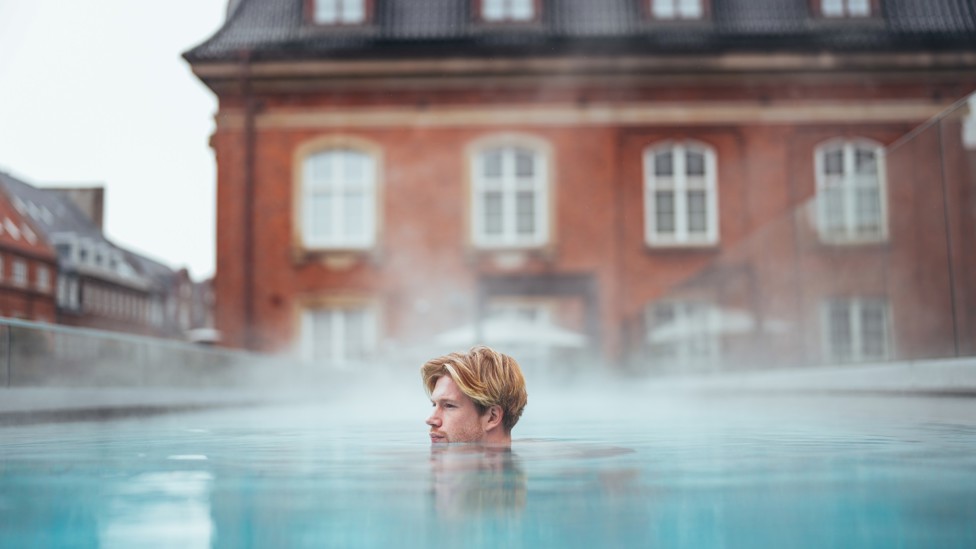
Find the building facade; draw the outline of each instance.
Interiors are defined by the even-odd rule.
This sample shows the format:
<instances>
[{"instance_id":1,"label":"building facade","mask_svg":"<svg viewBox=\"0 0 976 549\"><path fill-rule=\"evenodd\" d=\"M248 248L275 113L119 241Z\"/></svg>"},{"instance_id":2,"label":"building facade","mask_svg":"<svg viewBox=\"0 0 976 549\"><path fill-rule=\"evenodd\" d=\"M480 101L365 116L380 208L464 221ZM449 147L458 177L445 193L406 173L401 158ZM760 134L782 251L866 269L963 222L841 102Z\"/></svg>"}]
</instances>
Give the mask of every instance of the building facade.
<instances>
[{"instance_id":1,"label":"building facade","mask_svg":"<svg viewBox=\"0 0 976 549\"><path fill-rule=\"evenodd\" d=\"M7 196L0 193L0 316L28 320L53 323L57 319L56 291L58 280L57 257L53 248L38 236L38 232L31 222L16 209Z\"/></svg>"},{"instance_id":2,"label":"building facade","mask_svg":"<svg viewBox=\"0 0 976 549\"><path fill-rule=\"evenodd\" d=\"M889 300L876 275L898 262L933 266L941 259L934 250L893 238L920 218L911 198L898 195L887 152L918 127L976 89L976 14L965 0L615 0L600 3L567 0L241 0L230 5L227 22L213 37L184 55L196 73L219 97L214 147L218 168L216 323L227 345L293 353L330 365L359 360L429 342L445 345L496 339L551 347L557 359L578 355L645 370L757 361L757 341L771 359L802 364L945 354L944 327L951 303L934 304L928 340L895 347L893 316L912 305Z\"/></svg>"},{"instance_id":3,"label":"building facade","mask_svg":"<svg viewBox=\"0 0 976 549\"><path fill-rule=\"evenodd\" d=\"M100 188L38 188L12 175L0 172L0 216L3 229L0 233L0 259L4 264L0 274L0 291L6 292L0 301L0 316L30 319L80 327L186 340L192 327L190 313L193 297L193 285L186 270L176 271L156 261L116 245L103 235L102 226L104 190Z\"/></svg>"}]
</instances>

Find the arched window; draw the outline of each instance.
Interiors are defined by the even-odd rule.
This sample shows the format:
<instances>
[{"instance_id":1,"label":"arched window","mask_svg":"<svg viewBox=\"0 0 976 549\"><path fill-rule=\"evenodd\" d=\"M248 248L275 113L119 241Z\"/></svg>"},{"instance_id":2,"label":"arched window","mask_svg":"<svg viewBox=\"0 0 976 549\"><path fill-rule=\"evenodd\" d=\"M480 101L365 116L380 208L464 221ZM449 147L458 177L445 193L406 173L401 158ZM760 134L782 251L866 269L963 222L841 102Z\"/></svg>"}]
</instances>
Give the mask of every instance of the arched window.
<instances>
[{"instance_id":1,"label":"arched window","mask_svg":"<svg viewBox=\"0 0 976 549\"><path fill-rule=\"evenodd\" d=\"M828 142L818 147L815 153L815 164L817 183L818 229L822 240L832 242L876 241L885 239L887 231L884 180L884 151L879 144L866 140L839 140Z\"/></svg>"},{"instance_id":2,"label":"arched window","mask_svg":"<svg viewBox=\"0 0 976 549\"><path fill-rule=\"evenodd\" d=\"M372 155L357 149L345 147L337 147L317 151L305 157L302 164L301 226L304 248L360 249L369 248L375 243L376 229L376 161Z\"/></svg>"},{"instance_id":3,"label":"arched window","mask_svg":"<svg viewBox=\"0 0 976 549\"><path fill-rule=\"evenodd\" d=\"M716 156L712 148L704 144L692 141L680 142L670 142L647 149L644 154L645 236L647 244L654 246L681 245L706 245L718 242L718 205L716 175Z\"/></svg>"},{"instance_id":4,"label":"arched window","mask_svg":"<svg viewBox=\"0 0 976 549\"><path fill-rule=\"evenodd\" d=\"M521 140L506 142L502 141L475 149L472 160L472 237L475 245L486 247L531 247L545 244L549 237L548 157L540 146L534 146Z\"/></svg>"}]
</instances>

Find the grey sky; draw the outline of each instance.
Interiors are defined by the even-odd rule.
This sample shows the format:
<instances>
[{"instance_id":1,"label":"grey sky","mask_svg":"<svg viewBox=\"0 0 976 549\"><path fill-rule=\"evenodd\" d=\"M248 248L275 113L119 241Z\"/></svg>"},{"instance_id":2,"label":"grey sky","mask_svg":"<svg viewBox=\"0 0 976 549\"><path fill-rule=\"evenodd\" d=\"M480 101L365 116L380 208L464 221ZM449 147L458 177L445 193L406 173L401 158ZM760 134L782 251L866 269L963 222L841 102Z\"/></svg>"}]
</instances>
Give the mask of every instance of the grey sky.
<instances>
[{"instance_id":1,"label":"grey sky","mask_svg":"<svg viewBox=\"0 0 976 549\"><path fill-rule=\"evenodd\" d=\"M215 174L213 155L207 142L212 130L216 99L193 75L179 54L211 35L222 23L226 0L171 0L162 3L133 0L0 0L0 169L38 186L65 185L103 185L106 189L105 232L115 242L177 268L187 266L195 278L214 274Z\"/></svg>"}]
</instances>

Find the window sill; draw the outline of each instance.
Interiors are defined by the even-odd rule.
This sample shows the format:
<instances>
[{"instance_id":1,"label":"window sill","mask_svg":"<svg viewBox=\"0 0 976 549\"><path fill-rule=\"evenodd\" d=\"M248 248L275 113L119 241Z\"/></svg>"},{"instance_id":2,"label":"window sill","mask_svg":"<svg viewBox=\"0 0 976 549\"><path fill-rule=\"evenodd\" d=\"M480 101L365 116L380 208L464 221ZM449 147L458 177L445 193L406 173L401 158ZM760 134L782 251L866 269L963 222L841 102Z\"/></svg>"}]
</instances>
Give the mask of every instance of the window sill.
<instances>
[{"instance_id":1,"label":"window sill","mask_svg":"<svg viewBox=\"0 0 976 549\"><path fill-rule=\"evenodd\" d=\"M811 20L810 25L813 29L819 31L832 29L865 28L883 29L885 26L885 22L884 18L877 14L865 16L819 16Z\"/></svg>"},{"instance_id":2,"label":"window sill","mask_svg":"<svg viewBox=\"0 0 976 549\"><path fill-rule=\"evenodd\" d=\"M817 242L822 248L830 250L840 250L840 251L852 249L862 250L865 248L888 248L890 242L887 237L866 239L827 239L820 237Z\"/></svg>"},{"instance_id":3,"label":"window sill","mask_svg":"<svg viewBox=\"0 0 976 549\"><path fill-rule=\"evenodd\" d=\"M550 263L555 260L556 252L555 247L551 245L524 247L472 247L469 252L469 256L472 263L485 267L489 266L503 270L518 270L538 262Z\"/></svg>"},{"instance_id":4,"label":"window sill","mask_svg":"<svg viewBox=\"0 0 976 549\"><path fill-rule=\"evenodd\" d=\"M652 254L687 253L692 253L713 254L721 251L721 242L694 243L688 242L666 243L651 243L645 242L645 251Z\"/></svg>"},{"instance_id":5,"label":"window sill","mask_svg":"<svg viewBox=\"0 0 976 549\"><path fill-rule=\"evenodd\" d=\"M486 32L494 32L500 29L506 29L518 31L537 32L541 32L546 30L545 25L537 18L529 20L513 20L509 19L493 20L486 20L479 17L473 24L475 30Z\"/></svg>"},{"instance_id":6,"label":"window sill","mask_svg":"<svg viewBox=\"0 0 976 549\"><path fill-rule=\"evenodd\" d=\"M680 28L695 27L706 28L714 26L711 18L706 16L699 18L683 18L667 19L655 18L649 15L642 24L646 30L659 30L677 27Z\"/></svg>"},{"instance_id":7,"label":"window sill","mask_svg":"<svg viewBox=\"0 0 976 549\"><path fill-rule=\"evenodd\" d=\"M379 258L379 250L375 248L294 248L292 252L293 263L300 266L311 263L320 263L332 270L347 270L364 263L376 263Z\"/></svg>"}]
</instances>

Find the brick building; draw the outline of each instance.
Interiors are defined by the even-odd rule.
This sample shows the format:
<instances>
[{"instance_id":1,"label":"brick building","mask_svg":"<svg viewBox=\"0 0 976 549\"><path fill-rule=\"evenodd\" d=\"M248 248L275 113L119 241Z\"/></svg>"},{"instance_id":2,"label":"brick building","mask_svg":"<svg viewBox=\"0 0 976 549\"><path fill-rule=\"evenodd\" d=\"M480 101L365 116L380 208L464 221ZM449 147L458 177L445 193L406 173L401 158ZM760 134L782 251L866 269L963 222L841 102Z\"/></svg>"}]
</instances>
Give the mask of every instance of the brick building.
<instances>
[{"instance_id":1,"label":"brick building","mask_svg":"<svg viewBox=\"0 0 976 549\"><path fill-rule=\"evenodd\" d=\"M195 306L194 285L186 270L176 271L156 261L116 245L105 237L102 231L104 191L101 187L79 188L39 188L9 174L0 172L0 296L0 315L103 330L116 331L176 339L186 339L191 329L201 327L192 324L191 311Z\"/></svg>"},{"instance_id":2,"label":"brick building","mask_svg":"<svg viewBox=\"0 0 976 549\"><path fill-rule=\"evenodd\" d=\"M55 322L57 317L55 290L57 286L57 257L53 248L38 236L38 231L28 219L20 213L4 193L0 193L0 316L44 322Z\"/></svg>"},{"instance_id":3,"label":"brick building","mask_svg":"<svg viewBox=\"0 0 976 549\"><path fill-rule=\"evenodd\" d=\"M937 265L942 257L917 241L903 247L898 235L919 220L913 197L897 194L887 148L976 88L976 12L966 0L336 0L242 0L228 4L228 20L213 37L185 54L195 73L220 99L212 145L218 166L216 321L226 344L269 351L294 351L321 362L342 363L433 341L442 345L506 338L514 344L546 343L557 356L584 356L581 346L609 362L659 370L773 360L800 363L944 355L949 302L931 303L933 322L895 346L898 314L911 310L910 298L888 301L893 265Z\"/></svg>"}]
</instances>

